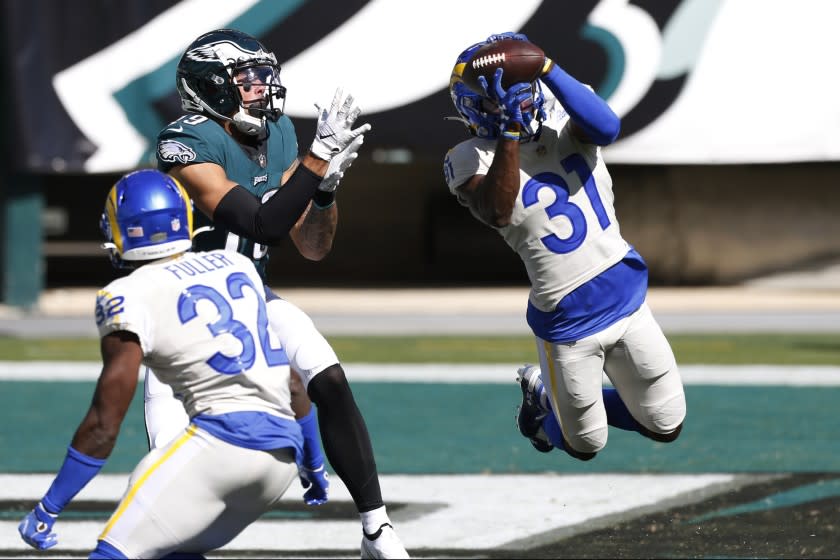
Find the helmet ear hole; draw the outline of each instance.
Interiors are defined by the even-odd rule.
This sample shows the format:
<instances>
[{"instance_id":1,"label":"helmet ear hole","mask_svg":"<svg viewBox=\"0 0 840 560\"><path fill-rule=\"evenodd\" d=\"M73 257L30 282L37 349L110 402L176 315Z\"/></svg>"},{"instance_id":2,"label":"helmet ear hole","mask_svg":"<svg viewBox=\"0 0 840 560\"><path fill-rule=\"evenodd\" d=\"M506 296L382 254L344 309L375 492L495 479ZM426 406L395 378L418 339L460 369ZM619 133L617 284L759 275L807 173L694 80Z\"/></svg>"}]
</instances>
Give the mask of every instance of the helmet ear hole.
<instances>
[{"instance_id":1,"label":"helmet ear hole","mask_svg":"<svg viewBox=\"0 0 840 560\"><path fill-rule=\"evenodd\" d=\"M483 106L485 99L481 96L473 92L462 82L456 80L449 89L456 109L472 135L482 138L493 139L498 137L501 122L499 113L488 112Z\"/></svg>"}]
</instances>

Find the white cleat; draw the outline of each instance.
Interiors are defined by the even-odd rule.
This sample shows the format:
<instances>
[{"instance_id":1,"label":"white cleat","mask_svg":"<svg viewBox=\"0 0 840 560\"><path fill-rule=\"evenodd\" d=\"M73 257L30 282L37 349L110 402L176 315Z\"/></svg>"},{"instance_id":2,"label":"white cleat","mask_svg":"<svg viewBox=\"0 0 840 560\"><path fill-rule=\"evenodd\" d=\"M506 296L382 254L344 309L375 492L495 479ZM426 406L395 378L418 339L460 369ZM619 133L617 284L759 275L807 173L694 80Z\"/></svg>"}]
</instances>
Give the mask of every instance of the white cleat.
<instances>
[{"instance_id":1,"label":"white cleat","mask_svg":"<svg viewBox=\"0 0 840 560\"><path fill-rule=\"evenodd\" d=\"M400 539L390 524L386 523L381 526L377 532L371 535L363 532L363 536L361 544L361 557L363 560L370 559L406 559L410 558Z\"/></svg>"}]
</instances>

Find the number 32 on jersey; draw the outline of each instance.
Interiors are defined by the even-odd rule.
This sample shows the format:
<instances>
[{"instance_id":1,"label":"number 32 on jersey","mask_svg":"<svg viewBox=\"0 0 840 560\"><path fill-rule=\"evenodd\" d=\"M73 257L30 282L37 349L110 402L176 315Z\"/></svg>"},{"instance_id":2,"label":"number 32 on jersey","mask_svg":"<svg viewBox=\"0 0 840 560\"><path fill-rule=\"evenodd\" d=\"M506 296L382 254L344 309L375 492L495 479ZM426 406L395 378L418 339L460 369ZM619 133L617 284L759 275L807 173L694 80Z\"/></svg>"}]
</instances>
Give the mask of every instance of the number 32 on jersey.
<instances>
[{"instance_id":1,"label":"number 32 on jersey","mask_svg":"<svg viewBox=\"0 0 840 560\"><path fill-rule=\"evenodd\" d=\"M198 317L197 305L199 301L206 300L213 304L219 312L215 321L206 325L213 337L232 333L242 344L242 352L237 356L228 356L218 352L207 361L208 365L220 373L231 375L238 374L252 367L256 358L256 346L252 332L246 325L235 319L231 302L215 289L205 285L194 285L183 292L178 301L178 315L181 322L186 323ZM246 274L239 272L229 275L226 282L229 295L233 300L244 298L246 289L256 295L258 305L256 323L261 351L268 366L284 365L290 363L284 349L271 347L268 328L269 324L265 302Z\"/></svg>"}]
</instances>

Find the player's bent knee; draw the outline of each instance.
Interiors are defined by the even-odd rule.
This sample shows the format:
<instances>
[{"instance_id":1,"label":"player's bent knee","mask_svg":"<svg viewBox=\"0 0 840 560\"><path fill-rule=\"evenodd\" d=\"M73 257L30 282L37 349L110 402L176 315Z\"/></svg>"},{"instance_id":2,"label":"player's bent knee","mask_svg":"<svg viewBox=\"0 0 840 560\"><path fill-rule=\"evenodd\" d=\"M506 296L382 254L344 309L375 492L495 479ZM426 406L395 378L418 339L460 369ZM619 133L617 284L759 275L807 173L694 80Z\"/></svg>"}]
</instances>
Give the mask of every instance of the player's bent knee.
<instances>
[{"instance_id":1,"label":"player's bent knee","mask_svg":"<svg viewBox=\"0 0 840 560\"><path fill-rule=\"evenodd\" d=\"M678 439L686 416L686 404L684 394L680 392L664 402L652 408L648 413L646 418L639 422L638 430L640 434L654 441L668 443Z\"/></svg>"},{"instance_id":2,"label":"player's bent knee","mask_svg":"<svg viewBox=\"0 0 840 560\"><path fill-rule=\"evenodd\" d=\"M669 443L674 441L679 437L684 423L680 423L675 430L665 433L660 433L654 432L643 427L640 427L640 433L652 440L663 443Z\"/></svg>"},{"instance_id":3,"label":"player's bent knee","mask_svg":"<svg viewBox=\"0 0 840 560\"><path fill-rule=\"evenodd\" d=\"M583 461L588 461L594 458L597 454L597 452L581 452L574 450L571 446L567 444L564 448L567 454L576 459Z\"/></svg>"},{"instance_id":4,"label":"player's bent knee","mask_svg":"<svg viewBox=\"0 0 840 560\"><path fill-rule=\"evenodd\" d=\"M596 429L588 433L580 435L571 435L568 437L564 437L564 447L567 453L571 456L582 461L588 461L595 457L597 453L603 449L606 445L608 431L606 427L602 429Z\"/></svg>"}]
</instances>

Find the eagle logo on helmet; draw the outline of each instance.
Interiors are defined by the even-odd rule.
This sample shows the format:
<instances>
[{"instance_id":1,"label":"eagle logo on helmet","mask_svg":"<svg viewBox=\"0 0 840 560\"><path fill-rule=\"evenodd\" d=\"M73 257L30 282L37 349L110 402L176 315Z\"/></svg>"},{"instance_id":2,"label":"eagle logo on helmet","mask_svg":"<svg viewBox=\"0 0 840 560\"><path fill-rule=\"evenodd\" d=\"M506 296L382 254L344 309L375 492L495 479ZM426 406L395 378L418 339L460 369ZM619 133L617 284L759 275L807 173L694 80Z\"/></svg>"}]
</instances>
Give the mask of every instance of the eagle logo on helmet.
<instances>
[{"instance_id":1,"label":"eagle logo on helmet","mask_svg":"<svg viewBox=\"0 0 840 560\"><path fill-rule=\"evenodd\" d=\"M276 64L276 58L273 53L267 52L261 48L254 51L246 49L228 40L222 40L198 46L186 52L185 55L188 59L199 62L203 62L219 60L225 61L229 64L234 64L240 61L247 60L263 60Z\"/></svg>"}]
</instances>

